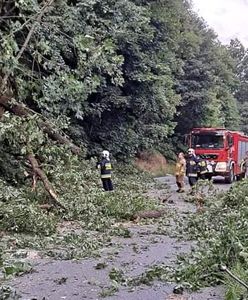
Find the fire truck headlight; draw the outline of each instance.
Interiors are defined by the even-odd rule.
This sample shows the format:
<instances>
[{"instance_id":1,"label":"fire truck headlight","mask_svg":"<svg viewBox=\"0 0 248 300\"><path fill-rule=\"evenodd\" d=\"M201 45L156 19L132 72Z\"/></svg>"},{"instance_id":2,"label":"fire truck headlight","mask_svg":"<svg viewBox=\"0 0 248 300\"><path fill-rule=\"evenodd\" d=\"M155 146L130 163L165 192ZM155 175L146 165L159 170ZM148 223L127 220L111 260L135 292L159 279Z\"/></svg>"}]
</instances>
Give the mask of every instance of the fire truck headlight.
<instances>
[{"instance_id":1,"label":"fire truck headlight","mask_svg":"<svg viewBox=\"0 0 248 300\"><path fill-rule=\"evenodd\" d=\"M218 162L216 165L215 171L220 172L225 172L227 169L227 163L225 162Z\"/></svg>"}]
</instances>

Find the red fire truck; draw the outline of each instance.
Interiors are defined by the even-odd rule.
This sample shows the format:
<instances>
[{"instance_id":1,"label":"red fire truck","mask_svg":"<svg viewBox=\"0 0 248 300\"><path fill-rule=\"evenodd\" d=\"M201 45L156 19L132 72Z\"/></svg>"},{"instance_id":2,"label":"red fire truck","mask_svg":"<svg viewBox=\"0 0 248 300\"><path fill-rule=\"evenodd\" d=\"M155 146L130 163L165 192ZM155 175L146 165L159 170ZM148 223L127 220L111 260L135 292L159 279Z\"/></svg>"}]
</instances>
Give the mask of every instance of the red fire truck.
<instances>
[{"instance_id":1,"label":"red fire truck","mask_svg":"<svg viewBox=\"0 0 248 300\"><path fill-rule=\"evenodd\" d=\"M246 155L246 152L248 152L248 137L241 132L236 131L232 131L222 128L193 128L189 136L189 147L194 148L197 156L199 156L207 161L208 165L208 177L212 179L212 176L223 176L228 184L229 183L236 179L240 179L244 177L245 171L244 167L243 160Z\"/></svg>"}]
</instances>

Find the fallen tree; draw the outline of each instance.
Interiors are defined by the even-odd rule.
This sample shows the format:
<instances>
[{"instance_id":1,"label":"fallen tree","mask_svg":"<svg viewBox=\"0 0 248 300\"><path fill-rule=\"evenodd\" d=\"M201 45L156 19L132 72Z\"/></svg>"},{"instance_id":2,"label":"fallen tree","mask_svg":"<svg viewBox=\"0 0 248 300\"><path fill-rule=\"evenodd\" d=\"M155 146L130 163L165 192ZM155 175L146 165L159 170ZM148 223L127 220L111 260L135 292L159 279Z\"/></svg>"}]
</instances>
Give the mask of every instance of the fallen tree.
<instances>
[{"instance_id":1,"label":"fallen tree","mask_svg":"<svg viewBox=\"0 0 248 300\"><path fill-rule=\"evenodd\" d=\"M34 115L37 113L22 104L17 102L13 103L14 96L12 92L12 86L9 85L8 82L10 74L7 71L6 74L2 76L0 87L0 116L1 118L6 110L20 117L27 117L30 115ZM65 209L64 205L62 205L58 199L58 196L55 192L44 171L40 168L37 160L34 153L28 153L27 158L31 164L33 173L33 183L35 187L36 177L40 178L43 183L46 190L49 194L54 205ZM51 138L61 144L66 145L69 147L73 154L79 155L81 151L79 147L75 145L64 135L62 135L55 129L46 121L45 122L42 118L37 121L38 127ZM22 46L15 59L16 63L20 60L24 52L27 47L36 27L41 21L43 16L52 5L55 0L49 0L47 1L43 1L39 12L32 18L33 23L26 37ZM12 7L15 8L15 5Z\"/></svg>"},{"instance_id":2,"label":"fallen tree","mask_svg":"<svg viewBox=\"0 0 248 300\"><path fill-rule=\"evenodd\" d=\"M66 145L69 147L73 154L77 154L78 156L81 152L81 149L70 141L66 136L61 134L48 123L48 121L44 121L39 119L38 122L39 127L51 138L61 144ZM7 110L13 113L18 116L22 117L26 117L30 115L34 115L37 113L22 104L18 103L14 102L16 103L11 104L11 100L12 98L8 96L1 96L0 99L0 112L5 112L3 111ZM39 114L38 117L40 117Z\"/></svg>"},{"instance_id":3,"label":"fallen tree","mask_svg":"<svg viewBox=\"0 0 248 300\"><path fill-rule=\"evenodd\" d=\"M0 117L2 117L6 109L7 110L16 115L20 117L26 117L30 115L35 113L26 107L22 104L15 103L11 105L11 100L13 99L13 95L10 96L12 89L11 85L9 87L8 80L10 75L7 71L6 74L2 76L0 87ZM39 166L37 159L35 157L34 153L28 153L27 158L31 164L33 173L34 187L35 185L36 177L40 178L43 183L46 190L49 194L54 205L65 209L64 205L62 205L58 199L58 197L53 188L46 175ZM33 23L30 29L22 46L15 59L16 63L19 61L24 52L27 47L36 26L40 23L43 16L54 1L54 0L43 1L40 11L35 15L33 19ZM80 154L80 148L76 146L68 139L60 134L55 130L46 122L39 120L37 123L38 125L48 136L57 141L61 144L66 144L71 150L75 154ZM12 6L15 8L15 5Z\"/></svg>"},{"instance_id":4,"label":"fallen tree","mask_svg":"<svg viewBox=\"0 0 248 300\"><path fill-rule=\"evenodd\" d=\"M70 149L73 154L79 155L81 151L80 147L75 145L65 136L61 135L58 131L53 129L51 125L47 122L42 120L38 117L37 124L41 130L45 133L52 139L56 141L60 144L65 145ZM39 166L38 162L36 159L34 154L28 154L27 157L31 164L33 169L34 179L40 178L43 183L46 190L51 197L52 201L55 205L65 209L65 207L60 203L58 199L58 195L54 191L54 189L45 174ZM0 99L0 112L4 113L6 110L14 114L19 117L23 118L36 115L36 113L22 104L14 103L13 105L9 96L2 96Z\"/></svg>"},{"instance_id":5,"label":"fallen tree","mask_svg":"<svg viewBox=\"0 0 248 300\"><path fill-rule=\"evenodd\" d=\"M44 172L43 172L39 166L38 162L34 155L35 154L28 154L28 159L30 162L31 163L34 175L34 176L38 176L42 181L46 190L49 194L54 205L62 208L65 209L65 206L60 203L58 197L53 188L47 177Z\"/></svg>"}]
</instances>

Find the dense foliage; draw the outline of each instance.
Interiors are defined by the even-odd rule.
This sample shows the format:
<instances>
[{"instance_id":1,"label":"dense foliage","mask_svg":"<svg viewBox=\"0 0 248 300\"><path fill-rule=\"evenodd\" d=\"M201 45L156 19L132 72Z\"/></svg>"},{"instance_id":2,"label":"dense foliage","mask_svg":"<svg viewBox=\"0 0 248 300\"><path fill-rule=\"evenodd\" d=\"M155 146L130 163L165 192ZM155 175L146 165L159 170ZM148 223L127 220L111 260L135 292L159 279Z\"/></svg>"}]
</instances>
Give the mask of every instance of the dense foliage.
<instances>
[{"instance_id":1,"label":"dense foliage","mask_svg":"<svg viewBox=\"0 0 248 300\"><path fill-rule=\"evenodd\" d=\"M116 181L117 191L107 194L100 191L93 157L106 147L117 159L133 156L144 150L157 150L172 158L175 144L194 126L224 126L230 129L242 129L247 132L247 114L248 68L247 51L239 41L233 40L228 48L221 44L212 30L192 10L189 2L185 0L43 0L9 0L0 3L0 176L0 230L47 236L55 233L60 220L77 220L82 228L101 231L117 220L128 219L137 211L152 208L153 204L142 196L143 188L138 182L137 173L127 178L128 171L123 169ZM247 196L236 187L223 201L223 205L210 212L210 218L219 222L209 224L208 214L199 223L196 219L194 226L204 227L202 232L209 235L207 247L212 250L203 258L210 274L208 283L216 282L214 275L215 263L228 263L230 267L239 268L240 263L247 264L246 254L243 250L248 247L245 232L247 224L236 225L247 217ZM58 199L67 210L54 208L48 215L39 207L57 199L55 192L59 195ZM194 274L200 274L199 265L203 268L202 261L197 260L197 265L191 267ZM238 194L241 198L241 210L233 203ZM31 188L38 173L38 184ZM0 265L4 263L0 253ZM225 247L231 251L225 253ZM223 230L218 230L221 223Z\"/></svg>"},{"instance_id":2,"label":"dense foliage","mask_svg":"<svg viewBox=\"0 0 248 300\"><path fill-rule=\"evenodd\" d=\"M93 0L81 1L26 1L16 0L1 4L1 18L0 22L1 40L1 77L8 76L8 88L5 92L41 115L69 135L76 143L86 148L86 155L97 154L101 148L109 148L116 157L132 155L143 149L156 148L169 156L170 141L167 139L174 134L175 126L177 135L182 135L194 126L225 126L232 129L238 128L239 120L234 91L239 98L238 81L243 79L236 77L237 64L230 54L228 49L220 44L211 29L192 12L189 4L184 0L168 1ZM32 33L26 44L24 44L30 30Z\"/></svg>"},{"instance_id":3,"label":"dense foliage","mask_svg":"<svg viewBox=\"0 0 248 300\"><path fill-rule=\"evenodd\" d=\"M248 88L248 50L243 46L239 40L235 39L230 42L229 50L231 54L231 55L235 61L235 71L238 81L238 87L235 91L235 96L238 102L238 105L241 122L241 128L247 135L248 133L248 113L247 115L248 107L248 102L247 98Z\"/></svg>"}]
</instances>

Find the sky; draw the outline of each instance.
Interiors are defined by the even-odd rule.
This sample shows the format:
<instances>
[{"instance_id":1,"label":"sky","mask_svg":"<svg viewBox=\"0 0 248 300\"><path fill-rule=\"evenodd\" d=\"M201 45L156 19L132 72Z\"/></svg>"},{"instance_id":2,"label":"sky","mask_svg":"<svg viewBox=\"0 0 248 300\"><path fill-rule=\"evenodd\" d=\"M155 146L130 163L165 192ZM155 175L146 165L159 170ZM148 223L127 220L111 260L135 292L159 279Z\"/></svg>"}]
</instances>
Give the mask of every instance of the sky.
<instances>
[{"instance_id":1,"label":"sky","mask_svg":"<svg viewBox=\"0 0 248 300\"><path fill-rule=\"evenodd\" d=\"M230 39L234 38L238 38L242 42L244 46L248 47L248 0L193 0L194 9L197 13L205 19L209 25L218 35L220 40L224 43L229 43Z\"/></svg>"}]
</instances>

